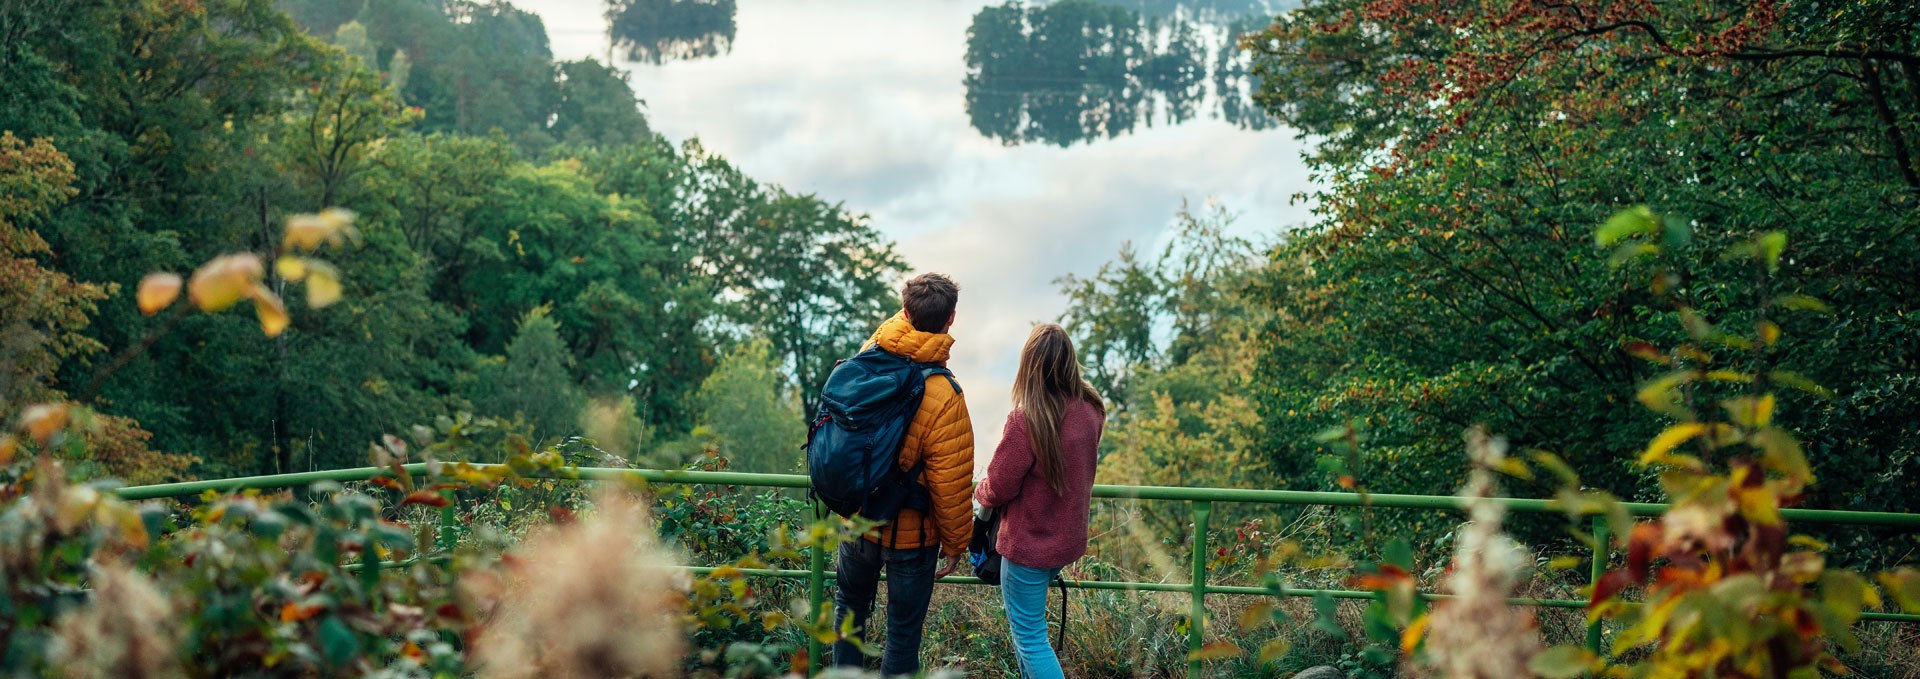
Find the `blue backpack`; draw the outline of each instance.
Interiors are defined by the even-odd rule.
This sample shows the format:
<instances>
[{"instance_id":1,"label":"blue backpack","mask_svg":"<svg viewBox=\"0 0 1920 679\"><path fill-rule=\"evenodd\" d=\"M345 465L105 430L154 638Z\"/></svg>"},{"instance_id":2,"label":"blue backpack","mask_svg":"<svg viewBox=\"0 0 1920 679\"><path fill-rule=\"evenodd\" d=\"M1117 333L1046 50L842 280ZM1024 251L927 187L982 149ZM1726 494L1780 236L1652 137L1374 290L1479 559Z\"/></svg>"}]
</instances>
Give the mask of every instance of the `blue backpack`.
<instances>
[{"instance_id":1,"label":"blue backpack","mask_svg":"<svg viewBox=\"0 0 1920 679\"><path fill-rule=\"evenodd\" d=\"M897 462L907 428L919 407L927 381L936 375L947 377L957 394L960 389L949 370L937 364L921 363L874 347L836 364L820 394L819 408L810 426L806 446L808 467L814 494L831 511L843 517L860 516L879 521L892 520L903 507L927 511L931 509L930 493L918 480L925 465L924 458L910 470L899 470Z\"/></svg>"}]
</instances>

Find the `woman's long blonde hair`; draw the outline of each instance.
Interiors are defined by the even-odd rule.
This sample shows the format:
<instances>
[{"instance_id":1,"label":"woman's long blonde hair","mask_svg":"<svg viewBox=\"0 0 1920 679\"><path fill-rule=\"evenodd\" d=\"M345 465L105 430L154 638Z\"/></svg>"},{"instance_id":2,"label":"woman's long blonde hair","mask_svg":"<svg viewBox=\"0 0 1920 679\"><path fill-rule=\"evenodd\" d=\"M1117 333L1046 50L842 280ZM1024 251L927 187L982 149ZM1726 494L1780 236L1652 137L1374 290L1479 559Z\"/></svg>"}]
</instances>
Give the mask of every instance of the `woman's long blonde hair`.
<instances>
[{"instance_id":1,"label":"woman's long blonde hair","mask_svg":"<svg viewBox=\"0 0 1920 679\"><path fill-rule=\"evenodd\" d=\"M1043 324L1034 328L1025 345L1012 391L1012 406L1024 414L1028 437L1035 457L1035 468L1058 496L1066 493L1060 442L1060 426L1068 409L1074 402L1084 400L1104 410L1104 402L1090 384L1085 381L1071 341L1062 327L1056 324Z\"/></svg>"}]
</instances>

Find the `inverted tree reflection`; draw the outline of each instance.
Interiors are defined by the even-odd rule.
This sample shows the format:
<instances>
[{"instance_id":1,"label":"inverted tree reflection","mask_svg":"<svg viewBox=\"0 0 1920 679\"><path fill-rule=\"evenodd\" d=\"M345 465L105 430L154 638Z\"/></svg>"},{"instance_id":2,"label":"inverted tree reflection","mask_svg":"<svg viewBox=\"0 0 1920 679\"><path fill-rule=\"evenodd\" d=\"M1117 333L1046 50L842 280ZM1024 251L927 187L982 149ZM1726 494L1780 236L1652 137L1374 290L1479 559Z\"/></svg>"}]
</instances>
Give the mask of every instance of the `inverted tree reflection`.
<instances>
[{"instance_id":1,"label":"inverted tree reflection","mask_svg":"<svg viewBox=\"0 0 1920 679\"><path fill-rule=\"evenodd\" d=\"M1044 143L1065 147L1079 142L1117 137L1143 125L1185 123L1203 112L1242 127L1265 129L1273 122L1250 103L1247 66L1232 42L1238 33L1264 26L1265 14L1229 22L1204 22L1188 18L1192 13L1180 10L1167 15L1149 15L1128 7L1088 0L1069 0L1046 5L1009 4L984 8L974 16L968 35L966 105L971 124L982 134L1007 144Z\"/></svg>"},{"instance_id":2,"label":"inverted tree reflection","mask_svg":"<svg viewBox=\"0 0 1920 679\"><path fill-rule=\"evenodd\" d=\"M729 52L736 32L736 0L609 0L607 14L609 29L615 48L623 52L629 60L653 64L669 61L712 57Z\"/></svg>"}]
</instances>

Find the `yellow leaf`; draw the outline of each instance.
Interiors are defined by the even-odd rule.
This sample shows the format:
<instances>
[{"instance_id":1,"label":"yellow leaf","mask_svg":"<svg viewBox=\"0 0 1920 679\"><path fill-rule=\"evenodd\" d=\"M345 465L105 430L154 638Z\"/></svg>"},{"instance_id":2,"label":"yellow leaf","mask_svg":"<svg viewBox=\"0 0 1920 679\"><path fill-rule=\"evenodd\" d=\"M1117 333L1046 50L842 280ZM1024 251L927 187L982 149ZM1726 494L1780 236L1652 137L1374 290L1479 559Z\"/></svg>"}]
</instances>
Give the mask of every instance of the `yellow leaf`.
<instances>
[{"instance_id":1,"label":"yellow leaf","mask_svg":"<svg viewBox=\"0 0 1920 679\"><path fill-rule=\"evenodd\" d=\"M1757 324L1757 328L1760 339L1765 345L1770 346L1774 345L1778 340L1781 334L1781 330L1778 325L1770 321L1762 320Z\"/></svg>"},{"instance_id":2,"label":"yellow leaf","mask_svg":"<svg viewBox=\"0 0 1920 679\"><path fill-rule=\"evenodd\" d=\"M1752 375L1735 371L1722 369L1720 370L1713 370L1706 373L1706 379L1713 381L1743 383L1750 383L1754 380Z\"/></svg>"},{"instance_id":3,"label":"yellow leaf","mask_svg":"<svg viewBox=\"0 0 1920 679\"><path fill-rule=\"evenodd\" d=\"M1783 524L1779 509L1779 501L1771 489L1765 486L1747 488L1741 488L1734 491L1735 498L1742 516L1757 524L1765 526L1777 526Z\"/></svg>"},{"instance_id":4,"label":"yellow leaf","mask_svg":"<svg viewBox=\"0 0 1920 679\"><path fill-rule=\"evenodd\" d=\"M1238 657L1245 654L1238 646L1226 641L1214 641L1188 654L1188 661L1207 661Z\"/></svg>"},{"instance_id":5,"label":"yellow leaf","mask_svg":"<svg viewBox=\"0 0 1920 679\"><path fill-rule=\"evenodd\" d=\"M54 434L65 429L70 422L71 412L66 404L56 403L52 404L37 404L24 409L20 419L20 428L41 446L46 446Z\"/></svg>"},{"instance_id":6,"label":"yellow leaf","mask_svg":"<svg viewBox=\"0 0 1920 679\"><path fill-rule=\"evenodd\" d=\"M1878 579L1902 610L1909 613L1920 611L1920 572L1910 568L1899 568L1879 575Z\"/></svg>"},{"instance_id":7,"label":"yellow leaf","mask_svg":"<svg viewBox=\"0 0 1920 679\"><path fill-rule=\"evenodd\" d=\"M1431 621L1431 615L1423 615L1416 619L1403 631L1400 641L1400 648L1403 656L1411 656L1413 652L1418 646Z\"/></svg>"},{"instance_id":8,"label":"yellow leaf","mask_svg":"<svg viewBox=\"0 0 1920 679\"><path fill-rule=\"evenodd\" d=\"M1659 412L1676 416L1684 416L1686 410L1680 404L1675 392L1678 387L1695 379L1695 373L1689 370L1677 370L1650 381L1637 392L1636 399L1651 409Z\"/></svg>"},{"instance_id":9,"label":"yellow leaf","mask_svg":"<svg viewBox=\"0 0 1920 679\"><path fill-rule=\"evenodd\" d=\"M231 307L250 295L264 275L263 265L257 256L249 253L238 253L216 257L200 267L188 281L189 296L195 306L204 311L217 312Z\"/></svg>"},{"instance_id":10,"label":"yellow leaf","mask_svg":"<svg viewBox=\"0 0 1920 679\"><path fill-rule=\"evenodd\" d=\"M1261 602L1248 607L1241 612L1238 619L1239 628L1243 631L1251 630L1270 620L1274 606L1268 602Z\"/></svg>"},{"instance_id":11,"label":"yellow leaf","mask_svg":"<svg viewBox=\"0 0 1920 679\"><path fill-rule=\"evenodd\" d=\"M767 632L771 632L788 621L788 616L782 613L776 611L763 613L762 618L763 630Z\"/></svg>"},{"instance_id":12,"label":"yellow leaf","mask_svg":"<svg viewBox=\"0 0 1920 679\"><path fill-rule=\"evenodd\" d=\"M276 259L275 266L275 271L277 275L290 281L299 281L307 276L307 260L301 257L289 255L283 255Z\"/></svg>"},{"instance_id":13,"label":"yellow leaf","mask_svg":"<svg viewBox=\"0 0 1920 679\"><path fill-rule=\"evenodd\" d=\"M1284 657L1291 650L1290 642L1283 638L1276 638L1264 644L1259 651L1259 661L1263 663L1271 663Z\"/></svg>"},{"instance_id":14,"label":"yellow leaf","mask_svg":"<svg viewBox=\"0 0 1920 679\"><path fill-rule=\"evenodd\" d=\"M1549 565L1550 570L1560 571L1569 570L1578 567L1582 561L1581 557L1566 555L1551 558Z\"/></svg>"},{"instance_id":15,"label":"yellow leaf","mask_svg":"<svg viewBox=\"0 0 1920 679\"><path fill-rule=\"evenodd\" d=\"M1728 400L1724 405L1732 421L1747 427L1764 427L1770 424L1776 401L1775 396L1770 392L1754 397L1741 397Z\"/></svg>"},{"instance_id":16,"label":"yellow leaf","mask_svg":"<svg viewBox=\"0 0 1920 679\"><path fill-rule=\"evenodd\" d=\"M17 453L18 449L18 443L14 436L10 435L0 435L0 467L10 463Z\"/></svg>"},{"instance_id":17,"label":"yellow leaf","mask_svg":"<svg viewBox=\"0 0 1920 679\"><path fill-rule=\"evenodd\" d=\"M1639 459L1639 464L1644 465L1664 463L1669 452L1679 445L1706 433L1707 425L1700 423L1679 423L1670 427L1654 438L1649 444L1646 450Z\"/></svg>"},{"instance_id":18,"label":"yellow leaf","mask_svg":"<svg viewBox=\"0 0 1920 679\"><path fill-rule=\"evenodd\" d=\"M1823 552L1830 548L1826 543L1806 535L1796 534L1788 537L1788 544L1794 546L1818 552Z\"/></svg>"},{"instance_id":19,"label":"yellow leaf","mask_svg":"<svg viewBox=\"0 0 1920 679\"><path fill-rule=\"evenodd\" d=\"M278 337L286 328L290 322L284 303L274 294L263 286L256 286L252 299L263 331L269 337Z\"/></svg>"},{"instance_id":20,"label":"yellow leaf","mask_svg":"<svg viewBox=\"0 0 1920 679\"><path fill-rule=\"evenodd\" d=\"M337 270L329 264L316 260L308 260L307 265L308 272L307 282L308 304L314 308L323 308L338 302L342 295L342 287Z\"/></svg>"},{"instance_id":21,"label":"yellow leaf","mask_svg":"<svg viewBox=\"0 0 1920 679\"><path fill-rule=\"evenodd\" d=\"M172 304L177 298L183 285L183 280L179 275L171 273L151 273L144 277L139 284L136 297L137 305L142 314L151 315Z\"/></svg>"},{"instance_id":22,"label":"yellow leaf","mask_svg":"<svg viewBox=\"0 0 1920 679\"><path fill-rule=\"evenodd\" d=\"M1530 481L1534 479L1533 471L1521 459L1510 457L1504 457L1495 466L1496 470L1518 479Z\"/></svg>"},{"instance_id":23,"label":"yellow leaf","mask_svg":"<svg viewBox=\"0 0 1920 679\"><path fill-rule=\"evenodd\" d=\"M329 208L317 214L299 214L288 217L284 237L285 246L294 250L311 251L327 244L339 245L352 234L353 213L340 208Z\"/></svg>"}]
</instances>

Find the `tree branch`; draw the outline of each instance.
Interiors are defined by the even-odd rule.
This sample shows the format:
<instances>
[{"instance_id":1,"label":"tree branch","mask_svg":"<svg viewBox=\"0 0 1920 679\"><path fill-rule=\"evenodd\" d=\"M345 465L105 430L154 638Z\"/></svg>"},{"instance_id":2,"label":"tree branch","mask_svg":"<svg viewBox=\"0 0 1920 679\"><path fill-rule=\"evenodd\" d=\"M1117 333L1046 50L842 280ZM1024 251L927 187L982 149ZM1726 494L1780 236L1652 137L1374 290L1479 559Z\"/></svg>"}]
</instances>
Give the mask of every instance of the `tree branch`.
<instances>
[{"instance_id":1,"label":"tree branch","mask_svg":"<svg viewBox=\"0 0 1920 679\"><path fill-rule=\"evenodd\" d=\"M1897 120L1887 101L1885 91L1879 75L1879 69L1872 59L1861 58L1866 88L1875 110L1880 118L1893 149L1894 157L1904 179L1911 188L1920 189L1920 170L1917 170Z\"/></svg>"}]
</instances>

